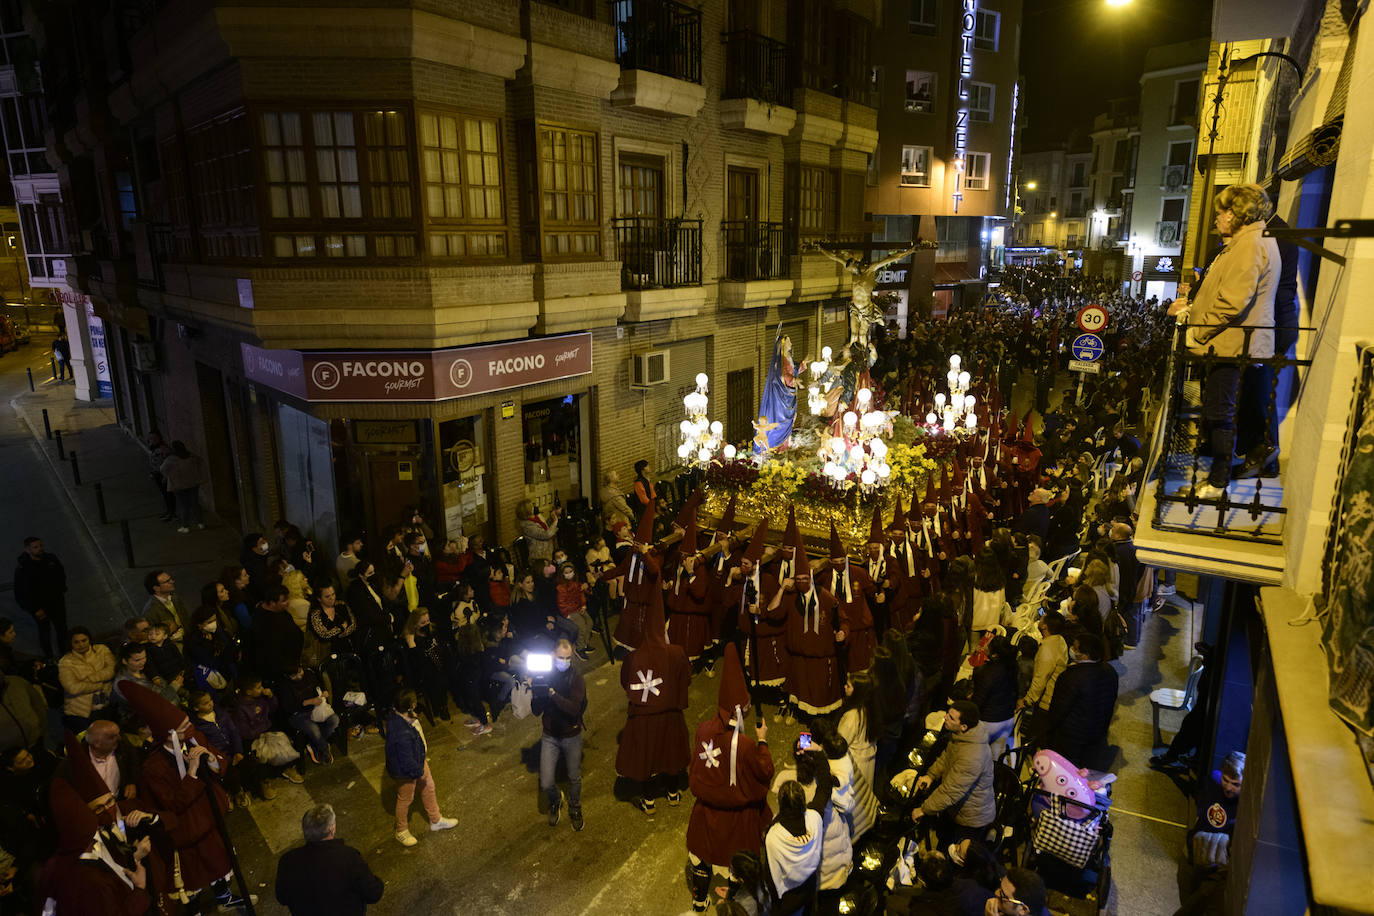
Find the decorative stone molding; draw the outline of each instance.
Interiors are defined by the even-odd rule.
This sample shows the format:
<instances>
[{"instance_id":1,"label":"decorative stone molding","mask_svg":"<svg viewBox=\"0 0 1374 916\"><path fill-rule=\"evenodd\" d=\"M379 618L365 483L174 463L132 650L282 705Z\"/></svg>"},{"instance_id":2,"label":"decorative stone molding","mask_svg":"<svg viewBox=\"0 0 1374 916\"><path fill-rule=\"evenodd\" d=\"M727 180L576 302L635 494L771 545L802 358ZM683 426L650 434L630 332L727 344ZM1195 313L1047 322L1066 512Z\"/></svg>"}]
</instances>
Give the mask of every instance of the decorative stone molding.
<instances>
[{"instance_id":1,"label":"decorative stone molding","mask_svg":"<svg viewBox=\"0 0 1374 916\"><path fill-rule=\"evenodd\" d=\"M610 96L613 105L639 111L685 117L694 117L700 112L705 100L705 86L642 70L627 70L621 72L618 86Z\"/></svg>"},{"instance_id":2,"label":"decorative stone molding","mask_svg":"<svg viewBox=\"0 0 1374 916\"><path fill-rule=\"evenodd\" d=\"M561 90L608 100L620 81L621 72L618 65L612 61L602 60L580 53L535 42L529 44L529 73L533 85Z\"/></svg>"},{"instance_id":3,"label":"decorative stone molding","mask_svg":"<svg viewBox=\"0 0 1374 916\"><path fill-rule=\"evenodd\" d=\"M803 254L792 259L792 293L790 298L798 302L829 298L836 294L842 285L837 268L832 261L819 255Z\"/></svg>"},{"instance_id":4,"label":"decorative stone molding","mask_svg":"<svg viewBox=\"0 0 1374 916\"><path fill-rule=\"evenodd\" d=\"M794 293L795 281L788 279L778 280L742 281L720 280L719 300L721 308L738 309L764 308L779 305L787 301Z\"/></svg>"},{"instance_id":5,"label":"decorative stone molding","mask_svg":"<svg viewBox=\"0 0 1374 916\"><path fill-rule=\"evenodd\" d=\"M846 126L843 121L805 112L798 112L795 125L788 136L791 141L807 141L830 147L838 145L845 132Z\"/></svg>"},{"instance_id":6,"label":"decorative stone molding","mask_svg":"<svg viewBox=\"0 0 1374 916\"><path fill-rule=\"evenodd\" d=\"M798 114L795 109L782 106L772 105L753 99L729 99L720 101L718 108L722 128L726 129L745 130L767 135L786 136L794 129Z\"/></svg>"},{"instance_id":7,"label":"decorative stone molding","mask_svg":"<svg viewBox=\"0 0 1374 916\"><path fill-rule=\"evenodd\" d=\"M626 291L625 320L637 322L653 321L697 316L706 302L706 291L704 287L681 287L683 288Z\"/></svg>"},{"instance_id":8,"label":"decorative stone molding","mask_svg":"<svg viewBox=\"0 0 1374 916\"><path fill-rule=\"evenodd\" d=\"M587 330L598 327L615 325L624 313L626 306L626 294L621 291L611 294L596 294L542 299L535 328L538 333L551 334Z\"/></svg>"}]
</instances>

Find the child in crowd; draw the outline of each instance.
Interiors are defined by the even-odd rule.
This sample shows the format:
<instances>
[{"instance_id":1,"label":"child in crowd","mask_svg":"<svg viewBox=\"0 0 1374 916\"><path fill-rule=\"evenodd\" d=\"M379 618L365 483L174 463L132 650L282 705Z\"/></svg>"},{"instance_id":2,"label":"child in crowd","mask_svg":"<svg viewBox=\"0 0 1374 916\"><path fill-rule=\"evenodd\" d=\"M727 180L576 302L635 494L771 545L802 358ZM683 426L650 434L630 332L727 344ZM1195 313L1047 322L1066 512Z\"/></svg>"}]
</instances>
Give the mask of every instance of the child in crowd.
<instances>
[{"instance_id":1,"label":"child in crowd","mask_svg":"<svg viewBox=\"0 0 1374 916\"><path fill-rule=\"evenodd\" d=\"M479 613L471 599L472 588L464 584L459 587L466 595L466 600L460 600L452 614L452 623L454 658L450 671L450 691L458 701L459 707L471 717L466 724L479 736L490 733L491 727L483 700L486 686L486 641Z\"/></svg>"},{"instance_id":2,"label":"child in crowd","mask_svg":"<svg viewBox=\"0 0 1374 916\"><path fill-rule=\"evenodd\" d=\"M564 562L559 569L556 587L557 605L560 615L577 625L577 639L575 645L575 653L584 661L591 657L590 636L592 628L592 622L586 608L588 586L578 580L576 570L572 563Z\"/></svg>"},{"instance_id":3,"label":"child in crowd","mask_svg":"<svg viewBox=\"0 0 1374 916\"><path fill-rule=\"evenodd\" d=\"M261 677L249 674L241 677L239 681L240 690L237 702L231 713L235 727L244 746L246 755L255 757L252 748L257 739L272 729L273 717L279 703L271 690L263 686ZM302 784L303 778L296 763L281 771L284 778L295 784ZM264 779L260 793L266 799L275 798L276 792Z\"/></svg>"},{"instance_id":4,"label":"child in crowd","mask_svg":"<svg viewBox=\"0 0 1374 916\"><path fill-rule=\"evenodd\" d=\"M174 642L169 639L169 634L166 623L150 623L145 672L156 685L179 687L183 684L186 667L184 658Z\"/></svg>"},{"instance_id":5,"label":"child in crowd","mask_svg":"<svg viewBox=\"0 0 1374 916\"><path fill-rule=\"evenodd\" d=\"M404 846L411 847L418 842L409 829L409 809L418 790L432 832L449 829L457 825L456 819L444 817L439 808L434 782L427 760L427 742L416 712L417 696L413 690L403 689L397 694L396 709L388 723L385 752L387 772L397 783L395 839Z\"/></svg>"},{"instance_id":6,"label":"child in crowd","mask_svg":"<svg viewBox=\"0 0 1374 916\"><path fill-rule=\"evenodd\" d=\"M490 579L488 587L493 611L494 614L505 614L511 604L511 587L509 579L509 573L504 563L498 562L493 562L490 573Z\"/></svg>"},{"instance_id":7,"label":"child in crowd","mask_svg":"<svg viewBox=\"0 0 1374 916\"><path fill-rule=\"evenodd\" d=\"M486 647L484 651L484 668L488 702L490 706L492 723L497 719L501 710L508 703L517 681L516 675L512 671L512 659L517 650L515 639L510 632L508 616L504 615L494 617L486 635Z\"/></svg>"},{"instance_id":8,"label":"child in crowd","mask_svg":"<svg viewBox=\"0 0 1374 916\"><path fill-rule=\"evenodd\" d=\"M443 585L451 584L458 581L462 576L468 565L471 557L466 553L467 547L466 538L448 539L439 555L435 558L434 566L437 582Z\"/></svg>"},{"instance_id":9,"label":"child in crowd","mask_svg":"<svg viewBox=\"0 0 1374 916\"><path fill-rule=\"evenodd\" d=\"M214 702L212 695L205 690L191 691L189 702L191 724L203 734L208 742L228 759L230 765L221 776L224 787L230 794L234 805L245 808L251 806L250 788L262 795L262 782L260 770L255 766L255 762L246 758L241 737L230 716Z\"/></svg>"}]
</instances>

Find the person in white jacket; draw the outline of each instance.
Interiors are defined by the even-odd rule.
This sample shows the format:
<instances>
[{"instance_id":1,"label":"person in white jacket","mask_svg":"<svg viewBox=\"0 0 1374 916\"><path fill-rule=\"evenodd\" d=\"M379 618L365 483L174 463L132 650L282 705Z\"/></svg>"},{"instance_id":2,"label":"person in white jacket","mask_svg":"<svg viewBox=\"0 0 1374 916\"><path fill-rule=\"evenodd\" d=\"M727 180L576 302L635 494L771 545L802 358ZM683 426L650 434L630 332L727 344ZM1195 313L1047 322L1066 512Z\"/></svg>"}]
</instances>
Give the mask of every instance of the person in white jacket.
<instances>
[{"instance_id":1,"label":"person in white jacket","mask_svg":"<svg viewBox=\"0 0 1374 916\"><path fill-rule=\"evenodd\" d=\"M94 713L109 705L116 665L114 656L106 646L94 642L88 628L78 626L71 629L69 636L71 650L59 660L59 678L64 690L63 719L66 726L76 733L84 731L94 717Z\"/></svg>"},{"instance_id":2,"label":"person in white jacket","mask_svg":"<svg viewBox=\"0 0 1374 916\"><path fill-rule=\"evenodd\" d=\"M797 781L789 781L780 786L778 792L779 813L765 835L765 850L769 871L778 898L772 916L790 916L803 910L816 892L815 885L822 857L823 820L821 811L829 800L829 785L823 786L808 806L804 788Z\"/></svg>"},{"instance_id":3,"label":"person in white jacket","mask_svg":"<svg viewBox=\"0 0 1374 916\"><path fill-rule=\"evenodd\" d=\"M853 800L852 792L848 786L841 787L831 772L825 754L813 741L808 750L796 749L794 766L779 771L773 783L774 792L780 790L781 786L794 780L802 786L808 806L815 806L818 788L827 784L830 789L829 801L822 810L822 848L819 875L819 891L840 889L847 880L852 867L852 846L850 824Z\"/></svg>"}]
</instances>

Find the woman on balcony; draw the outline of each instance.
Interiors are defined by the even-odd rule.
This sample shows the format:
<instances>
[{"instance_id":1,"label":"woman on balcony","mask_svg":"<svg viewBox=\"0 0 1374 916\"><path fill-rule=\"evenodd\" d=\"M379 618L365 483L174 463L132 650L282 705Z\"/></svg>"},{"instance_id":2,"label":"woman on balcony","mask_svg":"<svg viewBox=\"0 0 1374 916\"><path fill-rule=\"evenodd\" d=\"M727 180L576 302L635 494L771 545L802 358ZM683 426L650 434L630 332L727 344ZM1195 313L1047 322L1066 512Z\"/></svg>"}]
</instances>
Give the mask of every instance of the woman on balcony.
<instances>
[{"instance_id":1,"label":"woman on balcony","mask_svg":"<svg viewBox=\"0 0 1374 916\"><path fill-rule=\"evenodd\" d=\"M1274 304L1281 263L1276 240L1263 236L1264 221L1272 209L1267 193L1257 184L1227 187L1214 197L1215 225L1225 244L1206 273L1190 307L1180 299L1169 311L1188 326L1185 342L1190 352L1197 356L1211 355L1220 360L1209 365L1203 386L1202 416L1209 426L1212 460L1207 482L1193 486L1193 495L1203 500L1224 497L1230 478L1241 373L1248 360L1273 357Z\"/></svg>"}]
</instances>

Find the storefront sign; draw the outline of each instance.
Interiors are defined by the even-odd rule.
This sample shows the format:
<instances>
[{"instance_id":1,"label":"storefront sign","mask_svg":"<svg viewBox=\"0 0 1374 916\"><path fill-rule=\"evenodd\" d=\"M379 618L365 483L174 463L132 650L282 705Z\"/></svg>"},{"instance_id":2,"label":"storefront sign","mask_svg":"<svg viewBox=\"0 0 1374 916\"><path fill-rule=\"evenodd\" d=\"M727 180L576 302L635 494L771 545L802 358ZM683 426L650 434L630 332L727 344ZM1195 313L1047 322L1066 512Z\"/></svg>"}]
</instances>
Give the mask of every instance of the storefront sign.
<instances>
[{"instance_id":1,"label":"storefront sign","mask_svg":"<svg viewBox=\"0 0 1374 916\"><path fill-rule=\"evenodd\" d=\"M507 400L502 402L501 407L501 415L503 419L513 419L515 415L514 401Z\"/></svg>"},{"instance_id":2,"label":"storefront sign","mask_svg":"<svg viewBox=\"0 0 1374 916\"><path fill-rule=\"evenodd\" d=\"M103 320L95 315L93 306L87 303L88 336L94 365L96 396L101 399L113 397L112 379L109 366L105 327Z\"/></svg>"},{"instance_id":3,"label":"storefront sign","mask_svg":"<svg viewBox=\"0 0 1374 916\"><path fill-rule=\"evenodd\" d=\"M1177 282L1180 278L1180 258L1175 255L1153 255L1144 257L1143 264L1143 272L1145 280L1161 280Z\"/></svg>"},{"instance_id":4,"label":"storefront sign","mask_svg":"<svg viewBox=\"0 0 1374 916\"><path fill-rule=\"evenodd\" d=\"M352 425L354 441L358 444L413 444L419 442L416 424L413 420L382 421L378 420L353 420Z\"/></svg>"},{"instance_id":5,"label":"storefront sign","mask_svg":"<svg viewBox=\"0 0 1374 916\"><path fill-rule=\"evenodd\" d=\"M962 18L960 22L960 42L957 91L958 101L956 106L954 140L955 185L952 196L953 212L957 214L963 197L964 172L966 168L967 145L970 114L968 105L969 95L969 84L972 75L973 45L977 19L977 0L963 0Z\"/></svg>"},{"instance_id":6,"label":"storefront sign","mask_svg":"<svg viewBox=\"0 0 1374 916\"><path fill-rule=\"evenodd\" d=\"M592 339L589 332L545 338L537 338L487 345L430 351L367 351L321 352L270 351L242 344L246 377L313 402L437 401L477 395L587 374L592 371Z\"/></svg>"}]
</instances>

